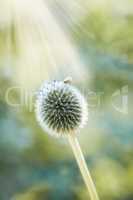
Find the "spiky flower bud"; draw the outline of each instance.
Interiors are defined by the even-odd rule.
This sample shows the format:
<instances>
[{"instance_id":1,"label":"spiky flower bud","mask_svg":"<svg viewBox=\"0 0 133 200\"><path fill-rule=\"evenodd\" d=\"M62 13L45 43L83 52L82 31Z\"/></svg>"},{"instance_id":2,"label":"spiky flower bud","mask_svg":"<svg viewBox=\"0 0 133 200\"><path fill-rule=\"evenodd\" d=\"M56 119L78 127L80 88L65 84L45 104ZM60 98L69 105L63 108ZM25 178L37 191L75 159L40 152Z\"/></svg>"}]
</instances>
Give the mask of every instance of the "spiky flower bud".
<instances>
[{"instance_id":1,"label":"spiky flower bud","mask_svg":"<svg viewBox=\"0 0 133 200\"><path fill-rule=\"evenodd\" d=\"M65 83L61 81L52 81L50 82L45 82L40 89L38 95L37 94L36 107L36 112L37 118L42 128L49 133L57 136L71 134L77 131L84 126L85 123L87 119L87 106L86 102L84 98L76 88L69 84Z\"/></svg>"}]
</instances>

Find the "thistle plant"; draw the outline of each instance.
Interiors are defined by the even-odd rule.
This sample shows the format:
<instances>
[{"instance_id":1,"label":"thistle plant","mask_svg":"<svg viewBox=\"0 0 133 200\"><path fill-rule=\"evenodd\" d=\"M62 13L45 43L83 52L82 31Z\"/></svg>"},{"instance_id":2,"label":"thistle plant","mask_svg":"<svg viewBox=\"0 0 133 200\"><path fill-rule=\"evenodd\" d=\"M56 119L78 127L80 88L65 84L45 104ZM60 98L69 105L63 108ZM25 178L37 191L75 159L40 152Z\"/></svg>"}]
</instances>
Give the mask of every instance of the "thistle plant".
<instances>
[{"instance_id":1,"label":"thistle plant","mask_svg":"<svg viewBox=\"0 0 133 200\"><path fill-rule=\"evenodd\" d=\"M50 134L57 137L63 136L67 138L74 154L82 175L84 181L90 194L91 200L97 200L99 199L97 194L96 189L86 164L83 154L76 136L82 127L83 128L87 121L88 117L88 113L87 104L85 99L77 89L73 86L71 84L72 79L71 78L67 78L63 81L58 81L44 82L39 91L37 96L36 105L36 113L37 119L40 125L43 129L44 130Z\"/></svg>"}]
</instances>

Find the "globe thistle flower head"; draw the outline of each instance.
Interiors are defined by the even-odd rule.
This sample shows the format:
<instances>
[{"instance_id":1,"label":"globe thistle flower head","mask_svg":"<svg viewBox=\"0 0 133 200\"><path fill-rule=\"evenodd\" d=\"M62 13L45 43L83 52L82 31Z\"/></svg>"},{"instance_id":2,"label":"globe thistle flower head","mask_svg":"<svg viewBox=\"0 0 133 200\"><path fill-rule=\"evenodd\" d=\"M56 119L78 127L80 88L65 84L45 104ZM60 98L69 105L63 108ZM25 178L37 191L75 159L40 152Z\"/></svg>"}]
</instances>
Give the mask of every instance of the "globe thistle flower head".
<instances>
[{"instance_id":1,"label":"globe thistle flower head","mask_svg":"<svg viewBox=\"0 0 133 200\"><path fill-rule=\"evenodd\" d=\"M78 131L79 129L83 127L87 120L88 113L87 108L87 104L84 98L76 88L69 84L65 83L61 81L53 81L49 82L45 82L41 87L38 93L36 103L36 113L37 119L43 129L49 133L56 136L66 135L71 134Z\"/></svg>"}]
</instances>

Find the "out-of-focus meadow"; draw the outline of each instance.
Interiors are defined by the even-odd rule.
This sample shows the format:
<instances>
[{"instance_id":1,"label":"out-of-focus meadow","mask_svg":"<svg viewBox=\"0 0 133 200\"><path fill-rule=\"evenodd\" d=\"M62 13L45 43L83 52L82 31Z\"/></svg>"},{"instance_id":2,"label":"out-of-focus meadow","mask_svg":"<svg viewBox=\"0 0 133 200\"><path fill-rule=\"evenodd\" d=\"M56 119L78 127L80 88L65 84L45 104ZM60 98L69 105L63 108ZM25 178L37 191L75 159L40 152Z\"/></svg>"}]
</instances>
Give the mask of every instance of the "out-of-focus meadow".
<instances>
[{"instance_id":1,"label":"out-of-focus meadow","mask_svg":"<svg viewBox=\"0 0 133 200\"><path fill-rule=\"evenodd\" d=\"M62 80L67 76L73 76L73 84L80 88L87 98L89 109L89 120L87 125L78 136L101 200L133 200L133 122L132 101L133 95L132 91L133 87L133 0L76 0L0 0L0 200L87 200L89 197L71 151L66 140L53 138L48 135L41 129L36 121L34 110L34 103L36 91L43 80L50 80L57 79Z\"/></svg>"}]
</instances>

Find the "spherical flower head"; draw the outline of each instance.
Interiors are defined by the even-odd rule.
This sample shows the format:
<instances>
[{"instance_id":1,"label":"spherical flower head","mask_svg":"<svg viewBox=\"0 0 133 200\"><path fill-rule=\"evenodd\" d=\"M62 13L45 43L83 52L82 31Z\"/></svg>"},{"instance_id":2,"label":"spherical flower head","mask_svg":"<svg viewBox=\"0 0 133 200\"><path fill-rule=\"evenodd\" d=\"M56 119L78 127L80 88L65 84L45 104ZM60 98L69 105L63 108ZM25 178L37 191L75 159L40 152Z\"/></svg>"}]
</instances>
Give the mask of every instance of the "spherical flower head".
<instances>
[{"instance_id":1,"label":"spherical flower head","mask_svg":"<svg viewBox=\"0 0 133 200\"><path fill-rule=\"evenodd\" d=\"M45 82L40 89L37 96L36 105L36 113L37 119L43 129L49 133L56 136L65 136L69 134L73 134L79 131L79 129L83 127L87 121L88 115L87 103L86 103L85 99L75 87L70 84L65 83L61 81L52 81L50 82Z\"/></svg>"}]
</instances>

